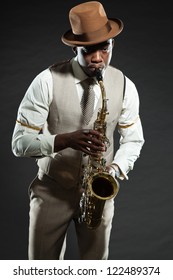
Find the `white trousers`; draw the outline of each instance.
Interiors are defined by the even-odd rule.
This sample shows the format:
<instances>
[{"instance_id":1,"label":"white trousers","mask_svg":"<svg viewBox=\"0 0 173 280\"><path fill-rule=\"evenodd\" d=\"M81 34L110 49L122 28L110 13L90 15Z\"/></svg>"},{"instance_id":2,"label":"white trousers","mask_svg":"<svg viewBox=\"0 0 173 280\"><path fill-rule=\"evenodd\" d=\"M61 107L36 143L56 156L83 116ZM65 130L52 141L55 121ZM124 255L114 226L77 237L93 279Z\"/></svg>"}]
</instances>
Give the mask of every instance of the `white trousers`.
<instances>
[{"instance_id":1,"label":"white trousers","mask_svg":"<svg viewBox=\"0 0 173 280\"><path fill-rule=\"evenodd\" d=\"M35 178L31 184L30 191L29 235L28 256L30 260L51 260L64 259L66 247L66 234L71 221L74 221L80 259L87 260L104 260L108 259L109 249L109 244L112 225L112 221L114 213L114 199L106 200L106 201L103 213L103 218L99 227L94 230L88 229L85 224L79 224L77 220L77 216L79 209L80 191L78 187L69 189L62 188L54 181L47 176L45 174L41 179Z\"/></svg>"}]
</instances>

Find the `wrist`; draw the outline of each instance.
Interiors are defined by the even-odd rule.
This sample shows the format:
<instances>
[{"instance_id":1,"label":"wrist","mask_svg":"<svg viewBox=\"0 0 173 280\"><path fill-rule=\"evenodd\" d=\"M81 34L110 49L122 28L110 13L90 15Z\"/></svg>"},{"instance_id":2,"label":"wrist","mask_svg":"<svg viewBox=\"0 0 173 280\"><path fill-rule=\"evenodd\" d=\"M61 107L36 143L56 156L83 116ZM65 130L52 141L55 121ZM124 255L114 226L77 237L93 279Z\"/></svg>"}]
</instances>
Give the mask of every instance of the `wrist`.
<instances>
[{"instance_id":1,"label":"wrist","mask_svg":"<svg viewBox=\"0 0 173 280\"><path fill-rule=\"evenodd\" d=\"M113 164L110 165L110 166L114 171L115 177L118 178L121 176L121 172L118 166L119 165Z\"/></svg>"},{"instance_id":2,"label":"wrist","mask_svg":"<svg viewBox=\"0 0 173 280\"><path fill-rule=\"evenodd\" d=\"M56 135L54 143L54 152L58 152L68 147L68 139L67 134L60 134Z\"/></svg>"}]
</instances>

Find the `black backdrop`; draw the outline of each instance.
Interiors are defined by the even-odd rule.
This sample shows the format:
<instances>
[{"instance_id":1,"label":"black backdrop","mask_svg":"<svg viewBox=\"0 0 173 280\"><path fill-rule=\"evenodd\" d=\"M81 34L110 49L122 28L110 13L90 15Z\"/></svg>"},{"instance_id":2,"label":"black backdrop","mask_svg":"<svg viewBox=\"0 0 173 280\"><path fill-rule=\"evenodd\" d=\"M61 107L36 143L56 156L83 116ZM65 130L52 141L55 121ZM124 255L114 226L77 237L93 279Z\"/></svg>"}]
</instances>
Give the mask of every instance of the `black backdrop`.
<instances>
[{"instance_id":1,"label":"black backdrop","mask_svg":"<svg viewBox=\"0 0 173 280\"><path fill-rule=\"evenodd\" d=\"M172 219L173 207L172 198L173 194L172 177L172 127L173 123L172 116L172 59L172 11L165 0L161 5L155 0L137 1L109 1L103 0L102 2L109 17L118 17L122 19L125 25L123 33L117 38L113 56L112 64L123 71L128 77L134 81L138 89L140 98L140 113L144 129L145 143L140 157L137 161L134 169L129 175L129 181L121 183L121 189L116 199L116 208L110 246L110 259L172 259L173 253L173 226ZM60 37L65 31L69 29L68 12L71 7L84 1L65 0L44 2L16 1L10 3L6 2L1 10L1 39L0 63L1 79L0 88L1 104L0 108L1 120L0 124L1 128L1 157L0 218L0 258L5 260L14 259L18 260L27 259L28 219L29 202L28 195L28 187L37 170L36 163L32 159L16 158L11 151L11 139L17 112L18 106L27 88L34 77L41 71L54 62L72 57L72 52L70 48L62 44ZM78 257L76 246L76 242L73 225L70 226L66 259L74 259Z\"/></svg>"}]
</instances>

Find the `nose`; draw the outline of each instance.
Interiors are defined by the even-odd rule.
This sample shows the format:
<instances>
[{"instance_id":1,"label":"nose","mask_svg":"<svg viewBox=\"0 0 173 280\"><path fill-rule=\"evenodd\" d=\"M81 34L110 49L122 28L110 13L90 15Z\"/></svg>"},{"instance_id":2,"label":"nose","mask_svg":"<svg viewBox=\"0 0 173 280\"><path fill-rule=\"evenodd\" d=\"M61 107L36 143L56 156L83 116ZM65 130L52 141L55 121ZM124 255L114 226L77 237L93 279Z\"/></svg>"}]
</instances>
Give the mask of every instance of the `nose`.
<instances>
[{"instance_id":1,"label":"nose","mask_svg":"<svg viewBox=\"0 0 173 280\"><path fill-rule=\"evenodd\" d=\"M103 61L101 54L102 53L98 50L96 50L96 51L92 53L91 62L95 63L99 63Z\"/></svg>"}]
</instances>

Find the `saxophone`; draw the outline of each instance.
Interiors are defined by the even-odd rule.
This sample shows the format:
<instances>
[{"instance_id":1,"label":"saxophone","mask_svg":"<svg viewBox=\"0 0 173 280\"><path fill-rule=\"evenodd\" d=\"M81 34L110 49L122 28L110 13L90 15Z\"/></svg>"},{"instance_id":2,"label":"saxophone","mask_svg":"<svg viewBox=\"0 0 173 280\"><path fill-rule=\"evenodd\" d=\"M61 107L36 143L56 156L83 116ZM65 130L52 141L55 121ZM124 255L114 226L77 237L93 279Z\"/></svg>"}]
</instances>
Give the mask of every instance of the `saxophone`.
<instances>
[{"instance_id":1,"label":"saxophone","mask_svg":"<svg viewBox=\"0 0 173 280\"><path fill-rule=\"evenodd\" d=\"M89 156L87 165L84 169L82 185L83 192L81 197L79 207L80 205L79 220L80 223L85 222L88 228L93 229L97 228L100 224L102 219L102 215L104 207L106 200L110 199L116 196L119 190L119 184L117 180L106 171L106 159L104 158L103 153L97 157ZM102 97L102 106L99 110L97 114L97 118L94 123L94 128L92 129L99 131L103 136L102 140L107 148L109 144L109 140L106 136L106 132L107 124L105 119L108 113L107 106L108 99L106 99L106 94L103 82L102 74L100 69L96 71L96 78L100 86Z\"/></svg>"}]
</instances>

